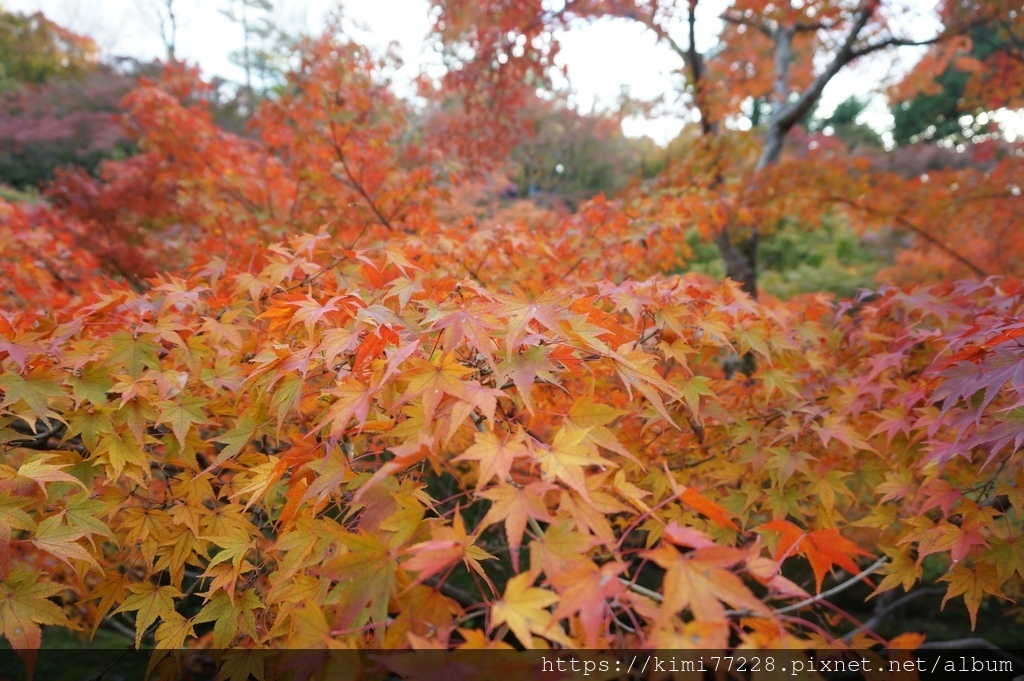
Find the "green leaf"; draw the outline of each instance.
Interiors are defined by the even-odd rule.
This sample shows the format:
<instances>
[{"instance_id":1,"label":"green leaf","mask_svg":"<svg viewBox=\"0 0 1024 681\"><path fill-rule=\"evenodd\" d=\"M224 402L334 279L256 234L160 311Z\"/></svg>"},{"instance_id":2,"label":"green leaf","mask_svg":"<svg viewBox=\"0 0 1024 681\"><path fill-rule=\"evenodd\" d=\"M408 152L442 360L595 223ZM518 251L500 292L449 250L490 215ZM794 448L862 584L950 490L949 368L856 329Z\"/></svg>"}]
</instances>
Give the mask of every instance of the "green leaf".
<instances>
[{"instance_id":1,"label":"green leaf","mask_svg":"<svg viewBox=\"0 0 1024 681\"><path fill-rule=\"evenodd\" d=\"M114 347L107 361L112 364L122 362L132 379L138 379L145 368L156 369L160 368L159 354L161 347L151 339L144 337L136 338L130 333L122 331L113 335L108 339Z\"/></svg>"},{"instance_id":2,"label":"green leaf","mask_svg":"<svg viewBox=\"0 0 1024 681\"><path fill-rule=\"evenodd\" d=\"M217 591L194 618L196 623L214 622L214 647L220 649L230 648L239 629L252 638L257 638L255 610L264 608L259 598L252 590L234 596L234 600L224 591Z\"/></svg>"},{"instance_id":3,"label":"green leaf","mask_svg":"<svg viewBox=\"0 0 1024 681\"><path fill-rule=\"evenodd\" d=\"M77 375L67 378L65 382L71 385L76 402L80 403L87 401L96 405L107 404L107 393L114 383L110 376L110 369L105 363L91 363Z\"/></svg>"},{"instance_id":4,"label":"green leaf","mask_svg":"<svg viewBox=\"0 0 1024 681\"><path fill-rule=\"evenodd\" d=\"M160 422L169 424L180 445L184 448L187 434L192 425L206 423L207 419L203 407L210 401L199 397L184 397L160 402L156 405L160 408Z\"/></svg>"},{"instance_id":5,"label":"green leaf","mask_svg":"<svg viewBox=\"0 0 1024 681\"><path fill-rule=\"evenodd\" d=\"M249 414L245 414L236 421L236 426L230 430L215 438L213 442L219 442L227 445L218 454L207 470L211 469L237 455L254 438L259 427Z\"/></svg>"},{"instance_id":6,"label":"green leaf","mask_svg":"<svg viewBox=\"0 0 1024 681\"><path fill-rule=\"evenodd\" d=\"M50 399L64 396L64 392L60 384L60 379L52 374L38 371L37 375L31 375L26 378L14 373L5 373L0 376L0 386L4 391L4 397L0 407L14 406L21 402L38 418L42 419L48 417L48 403Z\"/></svg>"}]
</instances>

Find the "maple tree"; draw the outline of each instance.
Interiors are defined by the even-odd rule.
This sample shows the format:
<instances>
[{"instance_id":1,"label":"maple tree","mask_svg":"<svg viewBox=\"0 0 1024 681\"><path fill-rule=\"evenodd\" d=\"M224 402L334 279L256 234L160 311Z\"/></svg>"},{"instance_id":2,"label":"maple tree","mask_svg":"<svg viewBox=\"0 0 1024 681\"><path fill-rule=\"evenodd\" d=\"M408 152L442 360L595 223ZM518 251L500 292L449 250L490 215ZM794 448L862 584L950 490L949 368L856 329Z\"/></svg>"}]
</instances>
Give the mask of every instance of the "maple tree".
<instances>
[{"instance_id":1,"label":"maple tree","mask_svg":"<svg viewBox=\"0 0 1024 681\"><path fill-rule=\"evenodd\" d=\"M19 88L0 96L0 180L15 187L30 187L52 179L56 168L73 163L88 171L94 170L100 161L107 158L127 155L131 151L127 137L118 120L120 102L137 84L136 76L125 70L98 65L92 72L75 79L60 78L39 86Z\"/></svg>"},{"instance_id":2,"label":"maple tree","mask_svg":"<svg viewBox=\"0 0 1024 681\"><path fill-rule=\"evenodd\" d=\"M778 193L790 171L773 169L782 159L786 139L813 110L826 87L841 70L884 51L903 46L937 45L935 56L930 55L903 87L908 90L918 87L956 58L979 75L970 81L979 93L989 82L1000 82L985 104L990 109L1020 104L1009 94L1018 91L1021 14L1012 2L962 3L951 0L941 3L942 31L923 40L907 37L900 21L909 8L883 0L783 3L747 0L730 3L718 18L725 24L719 46L709 58L697 48L697 0L565 0L554 5L525 1L504 2L496 6L458 0L434 0L436 33L449 49L451 70L446 76L448 86L470 99L488 93L488 114L513 123L515 118L506 113L525 97L524 92L542 82L541 75L553 67L558 50L557 31L570 30L574 21L613 18L635 21L651 32L677 56L703 140L693 145L703 151L700 203L708 206L716 198L715 217L705 235L716 242L730 278L741 283L748 294L757 297L757 250L762 237L771 234L775 225L758 214L764 197L757 189ZM984 64L961 54L972 30L998 30L1003 45ZM767 110L760 137L739 142L745 148L739 156L729 120L751 106L758 120L764 102ZM674 190L694 184L692 163L683 175L669 179ZM824 65L815 69L815 58Z\"/></svg>"},{"instance_id":3,"label":"maple tree","mask_svg":"<svg viewBox=\"0 0 1024 681\"><path fill-rule=\"evenodd\" d=\"M0 91L5 91L23 84L41 84L53 78L76 76L88 73L97 67L99 50L94 40L66 29L39 12L28 14L0 9Z\"/></svg>"},{"instance_id":4,"label":"maple tree","mask_svg":"<svg viewBox=\"0 0 1024 681\"><path fill-rule=\"evenodd\" d=\"M946 601L962 601L975 625L983 598L1012 599L1024 592L1024 427L1024 295L1006 243L990 239L1012 227L1019 145L989 162L982 187L958 167L933 176L962 187L970 202L935 201L934 181L879 172L832 140L773 161L772 181L743 185L766 152L759 137L708 133L711 116L681 139L691 156L672 160L653 181L581 202L574 212L482 202L489 176L472 177L461 140L437 144L459 121L481 120L480 101L445 102L423 116L386 86L389 61L331 31L302 45L300 63L277 99L263 103L245 137L222 130L211 114L211 87L179 64L126 97L124 124L141 153L102 164L97 177L64 170L39 205L0 203L0 414L0 604L4 635L32 667L44 625L94 632L107 622L129 627L135 645L229 649L642 647L896 647L921 638L887 640L832 601L869 581L872 597L902 588L914 593L936 565ZM940 272L969 278L926 285L885 285L852 301L811 294L784 301L750 295L749 282L671 273L691 255L679 234L683 225L711 234L731 225L810 221L832 209L864 229L897 216L930 237ZM518 117L482 130L488 155L513 141L500 139ZM499 14L486 39L499 41L529 17ZM232 679L263 671L262 661L246 657L225 668ZM551 53L528 21L527 42L542 66ZM746 376L733 375L727 357L756 357ZM722 187L738 197L735 217L723 212ZM481 19L443 14L453 31ZM529 80L525 64L505 94ZM152 660L162 672L176 661L170 654Z\"/></svg>"}]
</instances>

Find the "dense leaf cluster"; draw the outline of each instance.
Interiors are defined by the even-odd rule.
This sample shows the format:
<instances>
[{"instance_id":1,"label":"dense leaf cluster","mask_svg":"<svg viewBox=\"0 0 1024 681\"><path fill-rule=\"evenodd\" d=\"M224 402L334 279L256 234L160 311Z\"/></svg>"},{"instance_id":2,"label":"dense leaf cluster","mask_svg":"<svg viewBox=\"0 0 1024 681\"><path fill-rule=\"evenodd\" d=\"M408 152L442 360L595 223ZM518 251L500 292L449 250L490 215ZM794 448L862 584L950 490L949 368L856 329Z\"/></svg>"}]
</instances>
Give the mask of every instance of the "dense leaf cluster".
<instances>
[{"instance_id":1,"label":"dense leaf cluster","mask_svg":"<svg viewBox=\"0 0 1024 681\"><path fill-rule=\"evenodd\" d=\"M754 300L734 284L695 274L666 276L687 259L686 230L708 234L737 214L743 224L809 224L829 211L862 227L908 223L947 259L927 264L946 272L965 266L946 237L989 255L986 266L1011 257L985 237L1014 225L1014 148L987 168L989 187L967 183L978 169L951 169L930 179L886 175L826 144L787 156L772 174L743 185L753 148L743 136L697 140L656 179L616 197L585 200L571 216L522 205L488 206L486 186L460 176L442 141L453 111L438 112L439 128L409 126L410 111L385 85L383 64L360 47L330 36L309 44L281 99L262 107L245 139L217 127L192 74L180 69L130 95L126 123L143 153L103 166L100 179L69 171L49 191L50 205L0 205L0 301L0 618L5 636L31 665L43 625L94 631L107 622L132 628L136 645L156 644L153 665L174 664L170 650L203 645L217 648L798 647L907 645L920 637L887 641L831 604L832 597L879 573L874 593L918 588L927 566L938 565L946 600L962 598L974 622L983 597L1015 598L1024 578L1022 287L1013 277L895 288L839 302L824 294ZM955 183L964 207L934 200ZM730 368L747 355L750 376ZM951 226L929 231L940 213ZM256 668L228 669L240 680Z\"/></svg>"}]
</instances>

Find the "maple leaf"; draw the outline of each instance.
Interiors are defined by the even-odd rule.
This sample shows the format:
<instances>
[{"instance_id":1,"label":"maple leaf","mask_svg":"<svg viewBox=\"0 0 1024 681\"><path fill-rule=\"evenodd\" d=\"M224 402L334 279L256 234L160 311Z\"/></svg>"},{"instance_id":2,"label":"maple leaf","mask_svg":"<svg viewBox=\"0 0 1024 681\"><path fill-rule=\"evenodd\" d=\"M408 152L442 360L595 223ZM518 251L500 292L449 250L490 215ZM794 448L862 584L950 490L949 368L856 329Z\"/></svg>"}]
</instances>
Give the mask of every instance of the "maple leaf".
<instances>
[{"instance_id":1,"label":"maple leaf","mask_svg":"<svg viewBox=\"0 0 1024 681\"><path fill-rule=\"evenodd\" d=\"M500 438L492 431L477 431L474 444L452 461L473 460L478 461L480 470L476 486L478 490L483 488L492 478L497 477L502 483L509 479L514 461L518 458L531 458L532 454L523 432L519 430L513 435Z\"/></svg>"},{"instance_id":2,"label":"maple leaf","mask_svg":"<svg viewBox=\"0 0 1024 681\"><path fill-rule=\"evenodd\" d=\"M673 385L659 376L654 368L655 357L651 356L636 348L631 344L626 344L609 355L616 371L626 387L631 399L634 388L642 394L665 420L675 428L679 427L668 413L661 396L662 393L677 400L683 396Z\"/></svg>"},{"instance_id":3,"label":"maple leaf","mask_svg":"<svg viewBox=\"0 0 1024 681\"><path fill-rule=\"evenodd\" d=\"M236 598L232 599L231 595L224 591L217 591L211 595L207 592L209 599L200 611L192 619L192 623L214 622L213 637L213 645L219 649L227 649L233 647L238 630L254 639L258 638L256 612L264 607L256 593L252 591L244 591Z\"/></svg>"},{"instance_id":4,"label":"maple leaf","mask_svg":"<svg viewBox=\"0 0 1024 681\"><path fill-rule=\"evenodd\" d=\"M14 569L4 580L0 581L0 620L3 624L4 635L15 649L38 649L41 641L39 624L56 625L74 628L58 604L49 599L65 590L64 585L41 583L37 580L44 575L38 571L20 566Z\"/></svg>"},{"instance_id":5,"label":"maple leaf","mask_svg":"<svg viewBox=\"0 0 1024 681\"><path fill-rule=\"evenodd\" d=\"M208 571L221 563L229 561L236 572L240 573L246 557L254 547L254 541L244 532L232 532L228 534L216 534L206 537L221 549L212 557L207 567ZM234 529L229 527L221 528L214 528L209 529L215 532L219 529Z\"/></svg>"},{"instance_id":6,"label":"maple leaf","mask_svg":"<svg viewBox=\"0 0 1024 681\"><path fill-rule=\"evenodd\" d=\"M0 492L0 557L4 562L0 569L0 578L4 575L6 568L6 561L9 560L7 552L13 531L18 530L31 531L35 529L35 520L24 509L25 499L19 496L15 496L8 492Z\"/></svg>"},{"instance_id":7,"label":"maple leaf","mask_svg":"<svg viewBox=\"0 0 1024 681\"><path fill-rule=\"evenodd\" d=\"M944 520L934 526L908 535L900 540L900 544L918 540L918 557L919 563L925 556L935 553L949 551L954 562L958 562L963 559L974 545L989 546L988 542L978 530L978 525L965 521L959 527Z\"/></svg>"},{"instance_id":8,"label":"maple leaf","mask_svg":"<svg viewBox=\"0 0 1024 681\"><path fill-rule=\"evenodd\" d=\"M474 629L474 630L459 628L458 631L464 642L460 644L456 647L461 650L515 650L513 646L503 641L489 639L485 631Z\"/></svg>"},{"instance_id":9,"label":"maple leaf","mask_svg":"<svg viewBox=\"0 0 1024 681\"><path fill-rule=\"evenodd\" d=\"M65 379L72 387L75 400L79 403L88 401L95 405L102 405L107 403L107 394L115 382L110 378L111 372L109 367L104 363L92 363L75 375Z\"/></svg>"},{"instance_id":10,"label":"maple leaf","mask_svg":"<svg viewBox=\"0 0 1024 681\"><path fill-rule=\"evenodd\" d=\"M65 585L40 583L41 572L18 566L0 584L0 620L4 637L26 662L28 678L32 678L36 659L34 651L39 650L41 643L41 630L39 625L56 625L74 629L75 625L68 619L59 605L49 599L66 589Z\"/></svg>"},{"instance_id":11,"label":"maple leaf","mask_svg":"<svg viewBox=\"0 0 1024 681\"><path fill-rule=\"evenodd\" d=\"M306 300L296 301L289 303L296 308L288 325L289 329L292 325L303 322L307 334L312 338L316 326L325 315L338 310L337 303L342 300L342 296L334 296L325 303L321 303L308 296Z\"/></svg>"},{"instance_id":12,"label":"maple leaf","mask_svg":"<svg viewBox=\"0 0 1024 681\"><path fill-rule=\"evenodd\" d=\"M204 472L208 472L228 460L238 455L250 442L256 436L259 426L250 414L245 413L237 420L235 427L227 431L213 440L227 445L219 451L215 459Z\"/></svg>"},{"instance_id":13,"label":"maple leaf","mask_svg":"<svg viewBox=\"0 0 1024 681\"><path fill-rule=\"evenodd\" d=\"M972 568L961 565L954 565L950 572L940 577L936 580L949 582L949 586L941 604L943 608L948 600L959 595L963 595L971 618L972 631L977 627L977 613L983 596L987 594L1006 599L1000 587L1002 582L998 575L997 567L984 563L980 563Z\"/></svg>"},{"instance_id":14,"label":"maple leaf","mask_svg":"<svg viewBox=\"0 0 1024 681\"><path fill-rule=\"evenodd\" d=\"M46 492L45 482L65 482L86 489L85 483L63 470L68 464L56 465L49 462L55 459L54 455L45 454L25 462L18 468L17 476L36 482L42 492Z\"/></svg>"},{"instance_id":15,"label":"maple leaf","mask_svg":"<svg viewBox=\"0 0 1024 681\"><path fill-rule=\"evenodd\" d=\"M580 494L585 499L589 499L590 495L585 478L584 467L594 465L604 467L612 465L599 455L594 445L586 439L589 429L580 429L570 426L563 426L555 435L549 447L539 447L534 452L534 459L540 463L545 480L558 479Z\"/></svg>"},{"instance_id":16,"label":"maple leaf","mask_svg":"<svg viewBox=\"0 0 1024 681\"><path fill-rule=\"evenodd\" d=\"M99 568L99 562L80 544L76 541L87 534L86 531L65 525L60 524L61 518L57 516L52 516L45 519L38 524L32 542L41 549L59 558L73 568L71 560L78 560L86 562Z\"/></svg>"},{"instance_id":17,"label":"maple leaf","mask_svg":"<svg viewBox=\"0 0 1024 681\"><path fill-rule=\"evenodd\" d=\"M446 350L452 350L464 339L468 340L470 345L487 360L493 368L496 364L493 353L494 349L494 342L492 338L492 331L499 327L492 322L478 315L474 315L462 310L456 310L437 319L430 327L430 331L445 330L445 341L444 346Z\"/></svg>"},{"instance_id":18,"label":"maple leaf","mask_svg":"<svg viewBox=\"0 0 1024 681\"><path fill-rule=\"evenodd\" d=\"M854 450L876 451L863 436L857 433L855 429L845 422L845 417L837 415L831 415L824 418L821 424L815 424L811 426L826 447L833 438L842 442Z\"/></svg>"},{"instance_id":19,"label":"maple leaf","mask_svg":"<svg viewBox=\"0 0 1024 681\"><path fill-rule=\"evenodd\" d=\"M586 555L598 543L592 536L575 531L572 521L564 520L548 526L542 535L530 544L530 571L537 577L542 571L550 577L583 562L590 562Z\"/></svg>"},{"instance_id":20,"label":"maple leaf","mask_svg":"<svg viewBox=\"0 0 1024 681\"><path fill-rule=\"evenodd\" d=\"M1010 579L1015 572L1024 579L1024 534L1018 534L1014 537L1010 538L993 537L990 541L990 549L984 555L985 561L992 560L995 566L999 580L1004 582Z\"/></svg>"},{"instance_id":21,"label":"maple leaf","mask_svg":"<svg viewBox=\"0 0 1024 681\"><path fill-rule=\"evenodd\" d=\"M538 379L548 383L558 383L554 373L555 367L549 357L551 350L546 346L534 345L511 355L499 364L498 370L503 380L510 377L528 411L533 412L532 390L534 384Z\"/></svg>"},{"instance_id":22,"label":"maple leaf","mask_svg":"<svg viewBox=\"0 0 1024 681\"><path fill-rule=\"evenodd\" d=\"M94 619L91 633L93 637L102 623L103 619L115 604L123 601L126 588L130 582L128 576L119 572L112 573L107 572L88 594L88 601L100 597L100 602L97 606L97 613Z\"/></svg>"},{"instance_id":23,"label":"maple leaf","mask_svg":"<svg viewBox=\"0 0 1024 681\"><path fill-rule=\"evenodd\" d=\"M523 292L513 285L514 295L498 294L494 296L501 303L508 320L508 325L505 340L507 359L511 359L516 349L521 343L529 330L529 324L535 320L555 334L561 334L560 318L563 310L557 304L559 299L557 292L547 291L532 300L527 299Z\"/></svg>"},{"instance_id":24,"label":"maple leaf","mask_svg":"<svg viewBox=\"0 0 1024 681\"><path fill-rule=\"evenodd\" d=\"M690 609L697 620L721 621L727 618L723 602L739 609L770 617L770 611L764 603L754 595L739 577L726 569L735 565L745 558L744 551L723 547L713 547L698 549L682 555L674 547L664 544L658 548L645 552L645 556L667 570L664 583L664 601L662 607L663 613L676 613L686 608Z\"/></svg>"},{"instance_id":25,"label":"maple leaf","mask_svg":"<svg viewBox=\"0 0 1024 681\"><path fill-rule=\"evenodd\" d=\"M914 559L908 547L898 551L890 549L884 551L890 560L880 569L885 576L872 595L876 595L900 585L907 591L922 578L923 570L919 562Z\"/></svg>"},{"instance_id":26,"label":"maple leaf","mask_svg":"<svg viewBox=\"0 0 1024 681\"><path fill-rule=\"evenodd\" d=\"M624 472L620 470L616 472L613 482L614 489L632 505L642 513L650 513L650 507L642 500L646 497L651 495L651 493L638 487L627 480Z\"/></svg>"},{"instance_id":27,"label":"maple leaf","mask_svg":"<svg viewBox=\"0 0 1024 681\"><path fill-rule=\"evenodd\" d=\"M456 618L462 611L462 606L442 593L438 588L432 588L418 583L402 591L401 612L390 622L385 640L385 648L403 647L407 641L412 644L414 649L423 648L445 648L447 641L446 633L452 630Z\"/></svg>"},{"instance_id":28,"label":"maple leaf","mask_svg":"<svg viewBox=\"0 0 1024 681\"><path fill-rule=\"evenodd\" d=\"M174 599L183 596L181 591L171 586L161 586L148 582L127 585L127 589L131 595L124 599L119 608L115 610L113 614L136 611L136 630L135 643L137 649L140 645L143 636L157 619L175 612Z\"/></svg>"},{"instance_id":29,"label":"maple leaf","mask_svg":"<svg viewBox=\"0 0 1024 681\"><path fill-rule=\"evenodd\" d=\"M184 648L186 639L195 636L192 618L187 618L176 612L172 611L161 616L161 622L154 633L154 641L156 650L150 655L147 667L147 676L151 675L161 661L174 651L176 653Z\"/></svg>"},{"instance_id":30,"label":"maple leaf","mask_svg":"<svg viewBox=\"0 0 1024 681\"><path fill-rule=\"evenodd\" d=\"M148 337L137 337L125 331L120 331L109 337L112 350L108 357L108 362L112 364L123 363L131 378L136 379L140 378L145 368L156 370L160 369L160 361L158 355L160 351L160 346Z\"/></svg>"},{"instance_id":31,"label":"maple leaf","mask_svg":"<svg viewBox=\"0 0 1024 681\"><path fill-rule=\"evenodd\" d=\"M124 473L127 477L141 481L149 477L148 455L135 438L130 436L126 437L121 434L105 433L99 437L95 452L99 459L108 463L113 471L113 479L120 477Z\"/></svg>"},{"instance_id":32,"label":"maple leaf","mask_svg":"<svg viewBox=\"0 0 1024 681\"><path fill-rule=\"evenodd\" d=\"M549 573L549 581L559 594L560 599L553 615L556 620L578 613L584 633L584 641L587 648L598 648L601 630L610 614L610 604L624 599L625 589L617 577L625 570L626 564L619 562L608 562L599 566L588 560L573 562L565 569L555 573Z\"/></svg>"},{"instance_id":33,"label":"maple leaf","mask_svg":"<svg viewBox=\"0 0 1024 681\"><path fill-rule=\"evenodd\" d=\"M321 573L339 584L333 589L339 596L344 595L344 608L338 615L340 623L346 626L362 613L363 609L368 609L370 621L378 625L386 622L388 603L392 593L396 590L397 560L391 549L376 537L366 533L352 533L337 531L334 536L348 550L321 567ZM378 637L383 637L378 628Z\"/></svg>"},{"instance_id":34,"label":"maple leaf","mask_svg":"<svg viewBox=\"0 0 1024 681\"><path fill-rule=\"evenodd\" d=\"M480 497L493 502L487 513L481 521L479 527L484 528L504 520L506 536L512 556L513 565L518 569L519 553L525 528L529 518L549 523L552 519L543 498L546 493L556 487L552 484L538 481L534 481L523 487L508 485L501 485L481 492Z\"/></svg>"},{"instance_id":35,"label":"maple leaf","mask_svg":"<svg viewBox=\"0 0 1024 681\"><path fill-rule=\"evenodd\" d=\"M473 373L473 369L463 366L452 352L442 353L436 365L426 360L418 358L411 360L413 367L402 374L401 379L409 382L403 401L422 396L425 416L428 421L432 419L434 413L442 397L446 394L466 401L470 400L461 379Z\"/></svg>"},{"instance_id":36,"label":"maple leaf","mask_svg":"<svg viewBox=\"0 0 1024 681\"><path fill-rule=\"evenodd\" d=\"M784 520L776 520L764 524L754 529L761 530L770 530L781 534L775 553L776 561L794 553L804 555L810 563L815 575L817 592L820 592L824 578L835 564L853 574L861 571L851 557L858 555L870 555L855 544L843 537L834 528L805 532L791 522Z\"/></svg>"},{"instance_id":37,"label":"maple leaf","mask_svg":"<svg viewBox=\"0 0 1024 681\"><path fill-rule=\"evenodd\" d=\"M618 454L636 463L643 465L627 448L622 445L611 430L605 427L625 412L607 405L594 402L592 394L574 401L566 416L569 423L581 429L589 429L587 433L587 440L600 447Z\"/></svg>"},{"instance_id":38,"label":"maple leaf","mask_svg":"<svg viewBox=\"0 0 1024 681\"><path fill-rule=\"evenodd\" d=\"M491 609L491 628L506 624L522 645L529 650L534 648L534 634L571 647L571 642L546 608L558 602L559 598L554 592L532 586L534 580L529 573L523 573L513 577L507 582L502 599L493 603Z\"/></svg>"},{"instance_id":39,"label":"maple leaf","mask_svg":"<svg viewBox=\"0 0 1024 681\"><path fill-rule=\"evenodd\" d=\"M0 403L0 407L15 407L19 402L25 405L34 416L39 419L46 419L50 414L49 401L64 396L64 392L60 385L60 378L54 374L38 371L33 371L26 377L7 372L0 376L0 387L4 392L4 397Z\"/></svg>"},{"instance_id":40,"label":"maple leaf","mask_svg":"<svg viewBox=\"0 0 1024 681\"><path fill-rule=\"evenodd\" d=\"M199 397L190 397L182 399L175 399L157 403L160 408L160 421L170 425L177 441L184 447L189 429L195 424L207 423L207 418L203 408L209 401Z\"/></svg>"},{"instance_id":41,"label":"maple leaf","mask_svg":"<svg viewBox=\"0 0 1024 681\"><path fill-rule=\"evenodd\" d=\"M261 681L266 680L266 659L276 652L256 649L238 649L224 650L223 662L219 669L219 677L231 681L247 681L251 678Z\"/></svg>"},{"instance_id":42,"label":"maple leaf","mask_svg":"<svg viewBox=\"0 0 1024 681\"><path fill-rule=\"evenodd\" d=\"M487 578L479 562L480 560L495 559L492 555L474 545L477 535L468 536L462 515L457 505L451 528L445 525L435 524L431 529L432 540L415 544L406 551L411 555L403 564L404 569L418 572L420 581L424 581L461 561L480 576Z\"/></svg>"},{"instance_id":43,"label":"maple leaf","mask_svg":"<svg viewBox=\"0 0 1024 681\"><path fill-rule=\"evenodd\" d=\"M194 636L193 619L185 617L176 612L163 614L161 622L154 633L155 647L159 649L179 650L185 647L185 642L190 636ZM155 656L150 660L148 672L151 672L155 664L159 660L159 656Z\"/></svg>"},{"instance_id":44,"label":"maple leaf","mask_svg":"<svg viewBox=\"0 0 1024 681\"><path fill-rule=\"evenodd\" d=\"M700 412L700 396L714 396L715 392L709 385L709 378L702 376L692 376L680 389L682 396L692 413L697 414Z\"/></svg>"},{"instance_id":45,"label":"maple leaf","mask_svg":"<svg viewBox=\"0 0 1024 681\"><path fill-rule=\"evenodd\" d=\"M729 511L721 506L702 495L693 488L685 488L678 494L681 501L709 518L719 526L735 530L740 528L727 516L731 515Z\"/></svg>"},{"instance_id":46,"label":"maple leaf","mask_svg":"<svg viewBox=\"0 0 1024 681\"><path fill-rule=\"evenodd\" d=\"M373 398L377 390L376 386L370 386L364 385L352 377L347 377L340 385L327 391L328 394L337 398L328 410L320 423L316 426L319 430L330 423L330 439L336 442L349 427L351 419L355 418L361 427L365 424Z\"/></svg>"}]
</instances>

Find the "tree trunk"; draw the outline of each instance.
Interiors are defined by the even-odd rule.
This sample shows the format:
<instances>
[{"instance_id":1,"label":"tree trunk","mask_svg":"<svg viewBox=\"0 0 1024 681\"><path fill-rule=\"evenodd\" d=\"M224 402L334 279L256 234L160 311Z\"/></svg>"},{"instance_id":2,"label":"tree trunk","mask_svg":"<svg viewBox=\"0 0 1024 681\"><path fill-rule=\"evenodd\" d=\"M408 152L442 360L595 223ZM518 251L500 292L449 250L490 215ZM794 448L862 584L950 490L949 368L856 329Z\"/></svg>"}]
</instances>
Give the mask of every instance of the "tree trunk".
<instances>
[{"instance_id":1,"label":"tree trunk","mask_svg":"<svg viewBox=\"0 0 1024 681\"><path fill-rule=\"evenodd\" d=\"M753 228L749 236L734 237L730 229L724 229L715 240L721 256L725 264L727 276L740 284L742 289L753 298L757 300L757 254L759 242L759 234L757 229Z\"/></svg>"},{"instance_id":2,"label":"tree trunk","mask_svg":"<svg viewBox=\"0 0 1024 681\"><path fill-rule=\"evenodd\" d=\"M728 228L722 230L716 240L722 259L725 263L727 276L740 284L742 289L755 300L757 299L757 253L759 241L759 233L755 226L749 235L734 239ZM756 370L757 360L750 351L741 356L730 353L723 362L726 378L730 378L738 372L750 378Z\"/></svg>"}]
</instances>

